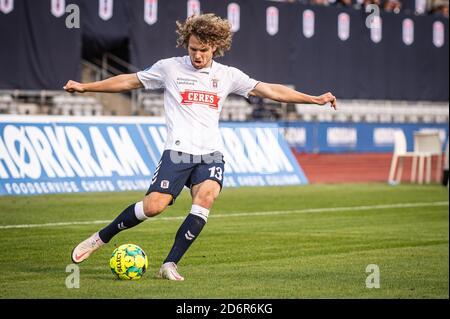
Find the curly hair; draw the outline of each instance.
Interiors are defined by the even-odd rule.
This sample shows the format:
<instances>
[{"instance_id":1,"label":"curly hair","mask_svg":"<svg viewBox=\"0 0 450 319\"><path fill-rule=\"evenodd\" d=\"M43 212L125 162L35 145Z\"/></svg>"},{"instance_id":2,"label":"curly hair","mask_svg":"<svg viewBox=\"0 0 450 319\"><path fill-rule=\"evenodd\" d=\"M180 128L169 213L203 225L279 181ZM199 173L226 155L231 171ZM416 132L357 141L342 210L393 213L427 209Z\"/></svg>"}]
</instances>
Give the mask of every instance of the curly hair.
<instances>
[{"instance_id":1,"label":"curly hair","mask_svg":"<svg viewBox=\"0 0 450 319\"><path fill-rule=\"evenodd\" d=\"M209 12L208 14L194 15L186 19L187 20L183 23L176 21L177 29L176 31L177 35L177 47L183 46L187 49L190 36L194 35L203 43L218 47L214 53L214 57L219 57L224 55L225 51L227 51L231 48L232 34L229 22L225 19L219 17Z\"/></svg>"}]
</instances>

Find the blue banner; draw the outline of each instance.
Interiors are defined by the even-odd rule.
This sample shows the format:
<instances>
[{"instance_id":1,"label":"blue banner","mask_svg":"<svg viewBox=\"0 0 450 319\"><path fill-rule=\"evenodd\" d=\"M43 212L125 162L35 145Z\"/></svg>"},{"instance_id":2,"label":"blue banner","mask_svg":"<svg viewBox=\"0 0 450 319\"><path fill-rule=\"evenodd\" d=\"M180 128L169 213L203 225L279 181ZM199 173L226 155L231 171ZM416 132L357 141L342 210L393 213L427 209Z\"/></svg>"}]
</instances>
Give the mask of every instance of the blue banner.
<instances>
[{"instance_id":1,"label":"blue banner","mask_svg":"<svg viewBox=\"0 0 450 319\"><path fill-rule=\"evenodd\" d=\"M166 134L165 126L162 119L156 119L117 117L90 118L62 117L33 117L3 116L0 120L0 195L21 195L113 191L146 190L149 186L153 173L163 151ZM225 170L224 187L307 184L307 179L293 156L277 125L271 124L254 123L252 124L224 124L221 129L224 146Z\"/></svg>"},{"instance_id":2,"label":"blue banner","mask_svg":"<svg viewBox=\"0 0 450 319\"><path fill-rule=\"evenodd\" d=\"M320 122L285 122L280 125L286 140L290 146L300 152L311 153L328 153L351 152L392 152L394 147L394 134L396 130L402 130L407 138L408 151L413 151L413 140L414 132L423 131L438 131L440 134L443 150L448 140L449 124L437 124L417 123L413 124L401 123L342 123Z\"/></svg>"}]
</instances>

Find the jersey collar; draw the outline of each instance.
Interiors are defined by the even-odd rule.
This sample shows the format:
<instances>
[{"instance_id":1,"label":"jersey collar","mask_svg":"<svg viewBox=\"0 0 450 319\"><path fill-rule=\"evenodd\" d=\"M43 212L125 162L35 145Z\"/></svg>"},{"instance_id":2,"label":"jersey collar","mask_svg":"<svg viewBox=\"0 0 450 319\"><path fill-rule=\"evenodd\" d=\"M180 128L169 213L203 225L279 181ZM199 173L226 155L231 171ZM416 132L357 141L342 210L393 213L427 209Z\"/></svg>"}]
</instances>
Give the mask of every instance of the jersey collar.
<instances>
[{"instance_id":1,"label":"jersey collar","mask_svg":"<svg viewBox=\"0 0 450 319\"><path fill-rule=\"evenodd\" d=\"M210 67L200 69L196 69L192 64L189 56L187 54L185 57L184 55L184 60L185 64L189 66L190 67L192 71L198 72L202 72L203 73L212 71L214 64L215 66L215 62L213 59Z\"/></svg>"}]
</instances>

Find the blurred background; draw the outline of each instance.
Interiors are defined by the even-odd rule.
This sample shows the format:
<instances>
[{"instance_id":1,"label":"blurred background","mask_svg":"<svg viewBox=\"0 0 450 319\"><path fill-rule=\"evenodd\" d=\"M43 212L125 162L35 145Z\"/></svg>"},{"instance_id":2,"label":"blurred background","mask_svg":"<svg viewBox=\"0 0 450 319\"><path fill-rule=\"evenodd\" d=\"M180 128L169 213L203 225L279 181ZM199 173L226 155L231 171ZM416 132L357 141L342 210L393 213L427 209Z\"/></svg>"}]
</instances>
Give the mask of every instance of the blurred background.
<instances>
[{"instance_id":1,"label":"blurred background","mask_svg":"<svg viewBox=\"0 0 450 319\"><path fill-rule=\"evenodd\" d=\"M164 117L163 92L139 90L124 94L109 94L91 93L73 95L63 92L62 87L69 79L85 82L100 80L122 73L133 73L148 67L161 58L185 55L185 49L176 47L175 21L182 21L191 14L213 12L229 20L234 33L232 50L217 62L235 66L259 81L281 83L308 94L318 95L330 91L338 98L338 111L316 105L284 104L255 98L247 100L236 96L229 96L221 115L222 122L277 122L284 136L310 183L383 182L398 183L402 181L444 183L448 177L448 148L449 94L448 0L304 0L294 1L238 0L233 1L163 0L0 0L0 115L133 116ZM434 156L427 165L438 167L433 178L414 173L415 165L423 165L412 157L406 161L402 172L393 172L396 155L418 151L416 136L418 132L437 135L439 139L439 156Z\"/></svg>"}]
</instances>

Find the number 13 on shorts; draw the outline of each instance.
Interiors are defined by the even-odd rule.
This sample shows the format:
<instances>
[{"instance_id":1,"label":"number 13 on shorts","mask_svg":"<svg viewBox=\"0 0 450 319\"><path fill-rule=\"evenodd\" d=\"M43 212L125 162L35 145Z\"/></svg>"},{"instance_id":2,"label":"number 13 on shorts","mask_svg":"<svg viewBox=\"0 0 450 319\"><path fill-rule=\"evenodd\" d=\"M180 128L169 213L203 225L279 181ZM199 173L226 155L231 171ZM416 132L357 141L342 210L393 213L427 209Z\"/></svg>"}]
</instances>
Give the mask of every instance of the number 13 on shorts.
<instances>
[{"instance_id":1,"label":"number 13 on shorts","mask_svg":"<svg viewBox=\"0 0 450 319\"><path fill-rule=\"evenodd\" d=\"M218 166L214 166L210 168L209 169L210 173L210 177L213 177L219 180L222 180L222 168Z\"/></svg>"}]
</instances>

